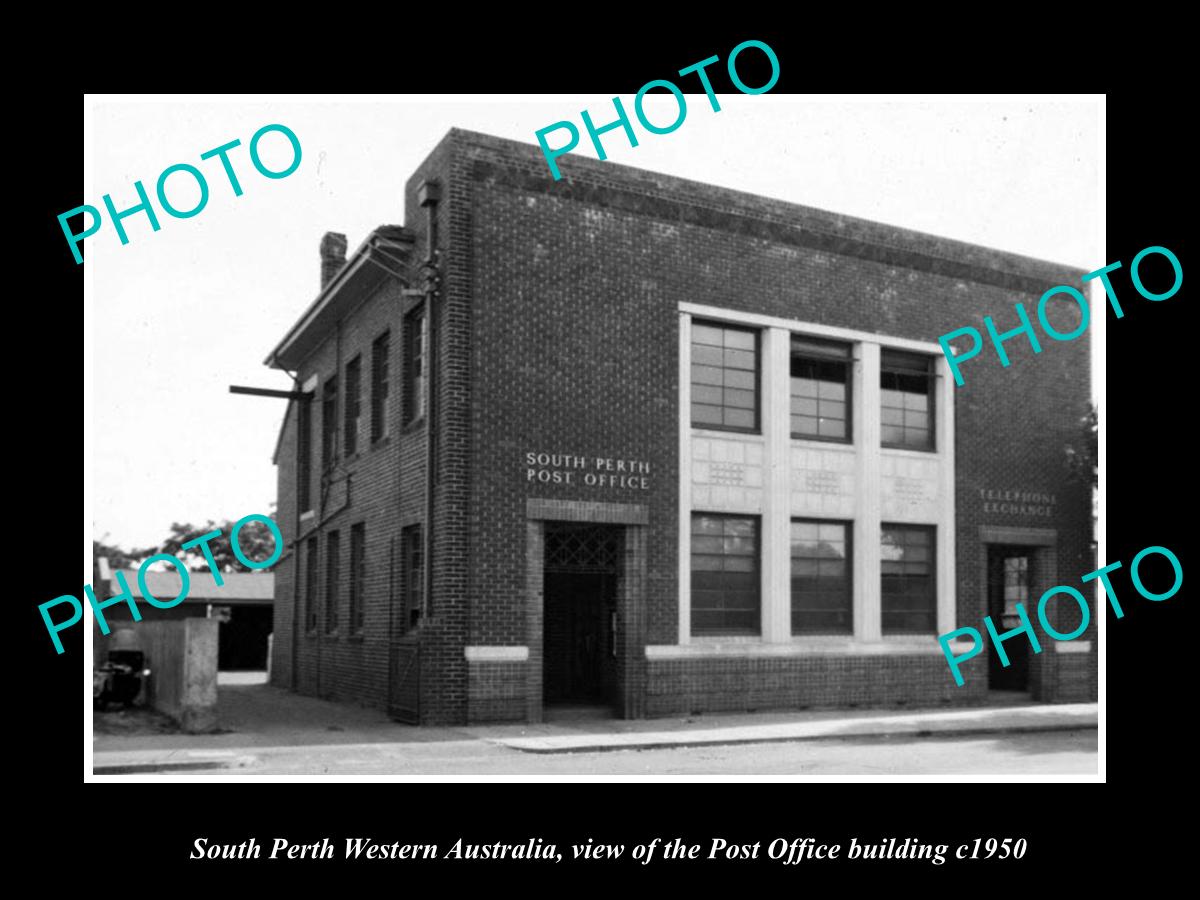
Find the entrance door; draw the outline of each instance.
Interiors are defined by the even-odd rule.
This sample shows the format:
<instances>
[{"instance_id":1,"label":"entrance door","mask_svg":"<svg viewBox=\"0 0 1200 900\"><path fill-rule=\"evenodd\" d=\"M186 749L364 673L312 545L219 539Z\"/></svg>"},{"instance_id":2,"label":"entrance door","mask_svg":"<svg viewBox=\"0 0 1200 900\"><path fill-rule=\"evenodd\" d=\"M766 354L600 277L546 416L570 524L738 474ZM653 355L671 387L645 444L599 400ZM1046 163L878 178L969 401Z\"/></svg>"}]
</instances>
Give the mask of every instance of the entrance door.
<instances>
[{"instance_id":1,"label":"entrance door","mask_svg":"<svg viewBox=\"0 0 1200 900\"><path fill-rule=\"evenodd\" d=\"M988 552L988 611L998 632L1002 633L1022 625L1015 605L1020 602L1028 617L1034 614L1029 605L1029 591L1032 551L1028 548L991 545ZM1030 646L1025 636L1017 636L1003 643L1011 665L1003 667L993 647L989 654L989 687L993 690L1027 691L1028 683Z\"/></svg>"},{"instance_id":2,"label":"entrance door","mask_svg":"<svg viewBox=\"0 0 1200 900\"><path fill-rule=\"evenodd\" d=\"M573 574L547 572L545 576L544 603L545 632L543 650L545 663L544 700L551 703L604 703L609 697L607 678L613 647L611 622L615 611L615 578L611 575L583 573Z\"/></svg>"},{"instance_id":3,"label":"entrance door","mask_svg":"<svg viewBox=\"0 0 1200 900\"><path fill-rule=\"evenodd\" d=\"M546 703L613 705L616 694L617 585L622 534L620 527L573 523L546 523L543 593L543 698Z\"/></svg>"},{"instance_id":4,"label":"entrance door","mask_svg":"<svg viewBox=\"0 0 1200 900\"><path fill-rule=\"evenodd\" d=\"M227 616L219 625L218 646L218 669L222 671L237 670L265 670L267 665L268 635L272 632L273 610L271 606L247 606L229 606Z\"/></svg>"}]
</instances>

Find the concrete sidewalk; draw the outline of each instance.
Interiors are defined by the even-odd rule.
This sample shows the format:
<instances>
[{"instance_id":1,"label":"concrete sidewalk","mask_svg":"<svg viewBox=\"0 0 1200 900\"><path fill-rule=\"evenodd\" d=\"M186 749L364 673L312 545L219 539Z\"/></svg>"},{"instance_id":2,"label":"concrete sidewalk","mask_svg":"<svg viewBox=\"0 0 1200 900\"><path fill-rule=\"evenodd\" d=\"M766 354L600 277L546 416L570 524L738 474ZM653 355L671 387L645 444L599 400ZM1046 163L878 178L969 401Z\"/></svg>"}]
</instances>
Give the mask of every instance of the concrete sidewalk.
<instances>
[{"instance_id":1,"label":"concrete sidewalk","mask_svg":"<svg viewBox=\"0 0 1200 900\"><path fill-rule=\"evenodd\" d=\"M1089 729L1097 727L1098 704L1043 705L1027 703L953 710L939 709L898 713L894 710L721 714L668 719L626 720L580 716L555 717L544 723L446 728L405 726L388 720L383 713L294 695L266 686L222 688L223 724L237 726L234 731L213 735L101 735L94 738L95 774L128 774L222 768L251 769L269 759L292 758L316 750L383 755L400 759L406 754L468 753L474 747L488 746L521 753L554 754L900 736L912 737Z\"/></svg>"},{"instance_id":2,"label":"concrete sidewalk","mask_svg":"<svg viewBox=\"0 0 1200 900\"><path fill-rule=\"evenodd\" d=\"M534 753L589 752L686 746L696 746L881 736L1000 733L1095 728L1098 723L1098 704L1032 705L1013 707L990 707L966 710L844 716L819 719L798 715L791 721L756 724L728 724L721 727L679 728L617 732L607 730L589 734L554 733L526 736L487 735L483 738L514 749Z\"/></svg>"}]
</instances>

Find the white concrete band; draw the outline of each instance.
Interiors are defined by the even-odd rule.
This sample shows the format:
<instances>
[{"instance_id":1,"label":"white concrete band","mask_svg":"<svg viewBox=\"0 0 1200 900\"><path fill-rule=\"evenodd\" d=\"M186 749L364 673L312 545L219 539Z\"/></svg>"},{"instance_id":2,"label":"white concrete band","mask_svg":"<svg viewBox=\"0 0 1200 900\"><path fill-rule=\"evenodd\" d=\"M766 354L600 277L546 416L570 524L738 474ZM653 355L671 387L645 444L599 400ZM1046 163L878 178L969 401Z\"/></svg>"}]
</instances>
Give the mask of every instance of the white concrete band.
<instances>
[{"instance_id":1,"label":"white concrete band","mask_svg":"<svg viewBox=\"0 0 1200 900\"><path fill-rule=\"evenodd\" d=\"M493 646L477 645L464 647L465 658L469 661L478 662L520 662L529 660L529 646Z\"/></svg>"}]
</instances>

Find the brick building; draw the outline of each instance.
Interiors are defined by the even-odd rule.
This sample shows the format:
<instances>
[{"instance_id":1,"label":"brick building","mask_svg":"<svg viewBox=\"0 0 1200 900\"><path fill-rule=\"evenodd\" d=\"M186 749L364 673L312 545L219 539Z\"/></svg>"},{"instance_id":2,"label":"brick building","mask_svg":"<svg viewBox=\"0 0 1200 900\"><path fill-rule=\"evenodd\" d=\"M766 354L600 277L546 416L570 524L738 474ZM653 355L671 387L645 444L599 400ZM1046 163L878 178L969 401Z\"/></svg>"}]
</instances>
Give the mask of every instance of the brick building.
<instances>
[{"instance_id":1,"label":"brick building","mask_svg":"<svg viewBox=\"0 0 1200 900\"><path fill-rule=\"evenodd\" d=\"M1007 341L1010 368L984 353L968 364L966 385L955 389L936 336L992 315L1001 329L1016 327L1015 301L1031 309L1048 286L1077 282L1081 272L1040 261L604 162L564 156L557 183L534 146L452 129L407 182L405 224L380 226L349 258L341 234L321 241L321 292L266 360L296 379L277 444L278 516L288 547L277 567L273 681L298 692L381 707L402 720L434 723L539 720L546 702L597 703L626 718L719 710L982 702L990 688L1021 691L1048 702L1096 697L1096 622L1075 642L1050 642L1035 656L1023 637L1007 642L1014 665L1001 670L990 652L964 665L965 686L956 688L935 637L959 625L1017 624L1012 605L1092 570L1090 486L1069 481L1063 455L1089 399L1089 335L1033 353L1024 336ZM1079 610L1064 603L1050 617L1063 632L1074 630ZM1068 311L1051 311L1056 329L1069 332Z\"/></svg>"}]
</instances>

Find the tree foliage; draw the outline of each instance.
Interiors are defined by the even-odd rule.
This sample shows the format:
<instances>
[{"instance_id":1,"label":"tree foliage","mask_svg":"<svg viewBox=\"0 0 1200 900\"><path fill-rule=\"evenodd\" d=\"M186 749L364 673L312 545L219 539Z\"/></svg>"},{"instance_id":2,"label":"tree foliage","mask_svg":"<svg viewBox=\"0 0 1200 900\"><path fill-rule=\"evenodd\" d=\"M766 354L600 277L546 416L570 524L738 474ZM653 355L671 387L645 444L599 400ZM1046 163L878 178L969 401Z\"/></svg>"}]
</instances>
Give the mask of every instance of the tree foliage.
<instances>
[{"instance_id":1,"label":"tree foliage","mask_svg":"<svg viewBox=\"0 0 1200 900\"><path fill-rule=\"evenodd\" d=\"M265 572L271 569L252 569L244 565L234 553L230 543L230 537L235 521L227 519L217 523L210 520L202 527L189 523L172 522L168 537L160 544L146 548L126 550L115 544L107 543L108 534L99 540L93 540L93 559L107 557L111 568L137 568L147 558L156 554L168 554L182 559L191 571L209 571L209 565L200 545L183 550L184 544L214 531L220 531L220 536L206 542L217 566L222 573L245 572ZM267 525L260 521L250 521L239 530L238 543L244 556L254 561L262 561L274 555L276 541ZM160 568L167 563L157 562L154 568Z\"/></svg>"},{"instance_id":2,"label":"tree foliage","mask_svg":"<svg viewBox=\"0 0 1200 900\"><path fill-rule=\"evenodd\" d=\"M103 540L93 540L93 560L106 557L111 568L136 568L143 559L155 552L155 548L135 549L127 551L115 544L109 544Z\"/></svg>"},{"instance_id":3,"label":"tree foliage","mask_svg":"<svg viewBox=\"0 0 1200 900\"><path fill-rule=\"evenodd\" d=\"M1088 412L1078 420L1079 435L1078 439L1067 444L1065 448L1066 462L1070 479L1089 483L1094 489L1098 484L1098 414L1095 406L1089 406Z\"/></svg>"},{"instance_id":4,"label":"tree foliage","mask_svg":"<svg viewBox=\"0 0 1200 900\"><path fill-rule=\"evenodd\" d=\"M221 535L206 542L217 566L223 573L240 572L262 572L270 569L253 569L244 565L236 556L230 542L234 521L227 519L216 524L211 519L203 526L198 527L190 523L172 523L170 536L154 551L176 556L184 560L192 571L206 571L210 568L200 545L184 550L182 545L219 529ZM267 525L260 521L253 521L244 525L238 533L238 544L244 556L256 562L269 558L275 552L275 539Z\"/></svg>"}]
</instances>

